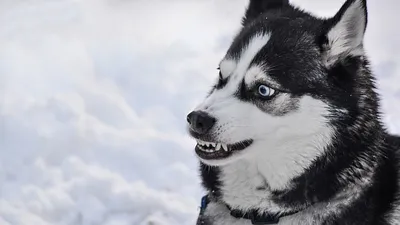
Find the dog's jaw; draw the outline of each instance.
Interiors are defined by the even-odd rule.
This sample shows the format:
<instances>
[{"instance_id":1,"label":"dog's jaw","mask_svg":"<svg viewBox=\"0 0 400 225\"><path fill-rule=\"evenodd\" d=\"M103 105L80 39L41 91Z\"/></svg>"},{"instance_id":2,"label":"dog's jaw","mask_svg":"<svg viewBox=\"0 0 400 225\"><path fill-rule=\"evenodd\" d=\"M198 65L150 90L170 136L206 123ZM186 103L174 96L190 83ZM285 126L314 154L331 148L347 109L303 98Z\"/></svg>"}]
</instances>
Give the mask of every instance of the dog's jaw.
<instances>
[{"instance_id":1,"label":"dog's jaw","mask_svg":"<svg viewBox=\"0 0 400 225\"><path fill-rule=\"evenodd\" d=\"M290 211L290 209L281 207L275 204L270 197L272 191L290 189L291 182L294 178L302 174L313 162L317 158L324 152L324 145L327 145L325 136L331 135L332 130L327 128L318 133L309 137L309 141L303 139L295 140L289 140L284 144L278 146L278 142L273 149L262 151L262 147L265 143L256 143L248 150L254 152L259 152L251 157L247 156L220 167L221 191L223 201L235 208L243 210L247 210L253 208L268 210L268 212L281 212Z\"/></svg>"},{"instance_id":2,"label":"dog's jaw","mask_svg":"<svg viewBox=\"0 0 400 225\"><path fill-rule=\"evenodd\" d=\"M270 186L274 189L279 189L287 185L290 179L299 174L312 163L311 162L324 152L325 148L330 144L334 134L333 128L331 127L327 118L329 115L329 106L323 102L308 96L305 96L299 100L298 110L284 116L274 118L262 112L254 114L245 121L244 119L227 122L224 124L231 124L232 129L225 126L224 132L218 132L216 138L225 140L240 141L248 137L254 140L251 146L235 153L226 158L219 160L207 160L200 158L203 163L212 166L221 166L233 164L240 160L244 160L255 165L259 164L259 172L263 175ZM244 127L234 129L239 126L234 123L248 123L249 130ZM258 108L248 105L246 111L252 110L256 111ZM229 107L225 110L230 111Z\"/></svg>"}]
</instances>

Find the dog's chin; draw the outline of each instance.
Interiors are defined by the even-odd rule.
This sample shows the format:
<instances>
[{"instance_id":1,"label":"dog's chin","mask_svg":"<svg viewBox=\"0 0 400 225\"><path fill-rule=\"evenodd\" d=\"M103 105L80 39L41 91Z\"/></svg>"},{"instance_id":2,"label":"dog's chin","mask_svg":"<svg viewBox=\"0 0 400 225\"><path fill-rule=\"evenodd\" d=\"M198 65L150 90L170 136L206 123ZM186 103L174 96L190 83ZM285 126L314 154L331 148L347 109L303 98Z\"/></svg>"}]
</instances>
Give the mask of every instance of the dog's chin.
<instances>
[{"instance_id":1,"label":"dog's chin","mask_svg":"<svg viewBox=\"0 0 400 225\"><path fill-rule=\"evenodd\" d=\"M213 160L206 160L202 158L197 155L199 159L203 164L214 167L218 167L228 165L236 162L243 158L244 158L245 153L243 152L238 152L240 153L236 153L227 158L223 159Z\"/></svg>"},{"instance_id":2,"label":"dog's chin","mask_svg":"<svg viewBox=\"0 0 400 225\"><path fill-rule=\"evenodd\" d=\"M246 151L253 143L252 138L247 140L241 141L233 144L215 143L198 140L195 149L196 154L198 157L204 164L212 166L220 166L228 164L233 162L237 160L243 156Z\"/></svg>"}]
</instances>

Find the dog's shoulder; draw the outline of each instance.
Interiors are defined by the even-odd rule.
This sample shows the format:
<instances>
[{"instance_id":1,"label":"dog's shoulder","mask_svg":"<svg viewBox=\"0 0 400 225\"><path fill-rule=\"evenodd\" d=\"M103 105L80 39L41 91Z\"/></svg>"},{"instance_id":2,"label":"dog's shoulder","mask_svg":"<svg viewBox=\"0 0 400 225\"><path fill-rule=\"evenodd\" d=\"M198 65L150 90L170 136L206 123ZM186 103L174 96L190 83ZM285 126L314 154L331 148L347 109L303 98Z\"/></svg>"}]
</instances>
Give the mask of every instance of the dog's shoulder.
<instances>
[{"instance_id":1,"label":"dog's shoulder","mask_svg":"<svg viewBox=\"0 0 400 225\"><path fill-rule=\"evenodd\" d=\"M391 203L392 208L389 212L386 217L389 224L394 225L400 225L400 135L388 134L385 140L385 142L390 150L391 154L392 153L390 162L391 161L392 162L395 170L395 175L392 179L396 180L395 191L392 204Z\"/></svg>"}]
</instances>

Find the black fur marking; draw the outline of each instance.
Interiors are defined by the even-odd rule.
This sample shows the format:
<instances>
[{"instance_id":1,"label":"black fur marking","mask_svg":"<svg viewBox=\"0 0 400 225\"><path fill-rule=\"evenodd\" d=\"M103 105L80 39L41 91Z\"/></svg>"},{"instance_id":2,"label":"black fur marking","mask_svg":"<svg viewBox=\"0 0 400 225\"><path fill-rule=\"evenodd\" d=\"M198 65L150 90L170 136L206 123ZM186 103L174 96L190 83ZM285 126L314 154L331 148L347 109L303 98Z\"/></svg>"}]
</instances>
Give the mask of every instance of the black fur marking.
<instances>
[{"instance_id":1,"label":"black fur marking","mask_svg":"<svg viewBox=\"0 0 400 225\"><path fill-rule=\"evenodd\" d=\"M294 94L288 93L282 91L276 90L273 95L266 97L258 95L258 86L261 84L255 84L249 88L243 79L240 85L235 95L235 96L242 101L247 102L251 102L255 105L261 110L271 115L278 116L283 116L288 113L297 109L298 105L298 96ZM275 99L282 94L290 95L290 97L287 97L284 103L280 102L280 104L275 104ZM267 85L269 84L264 84Z\"/></svg>"},{"instance_id":2,"label":"black fur marking","mask_svg":"<svg viewBox=\"0 0 400 225\"><path fill-rule=\"evenodd\" d=\"M221 182L219 179L220 175L220 169L217 167L213 167L200 163L200 171L203 185L208 192L213 194L212 195L216 198L220 198L221 194L220 190Z\"/></svg>"},{"instance_id":3,"label":"black fur marking","mask_svg":"<svg viewBox=\"0 0 400 225\"><path fill-rule=\"evenodd\" d=\"M251 21L255 19L266 11L269 10L280 10L284 7L289 6L289 1L287 0L252 0L254 1L250 1L250 3L248 7L244 17L242 20L242 24L244 25L248 25Z\"/></svg>"}]
</instances>

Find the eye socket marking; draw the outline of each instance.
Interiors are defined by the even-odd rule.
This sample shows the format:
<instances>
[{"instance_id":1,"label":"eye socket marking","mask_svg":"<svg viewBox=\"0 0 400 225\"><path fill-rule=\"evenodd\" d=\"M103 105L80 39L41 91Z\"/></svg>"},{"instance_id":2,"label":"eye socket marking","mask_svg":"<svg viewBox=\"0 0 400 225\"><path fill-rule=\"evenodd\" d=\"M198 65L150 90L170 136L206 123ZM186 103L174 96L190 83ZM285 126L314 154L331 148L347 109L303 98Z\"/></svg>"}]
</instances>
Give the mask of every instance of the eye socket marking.
<instances>
[{"instance_id":1,"label":"eye socket marking","mask_svg":"<svg viewBox=\"0 0 400 225\"><path fill-rule=\"evenodd\" d=\"M269 86L265 84L262 83L255 86L257 91L256 96L264 100L269 100L276 96L279 92L277 89L272 88ZM219 72L219 76L218 83L215 87L217 88L215 89L220 89L224 87L226 84L228 80L228 78L224 78L221 71L220 67L216 68ZM244 86L245 81L243 80L242 85L244 88L245 84Z\"/></svg>"}]
</instances>

